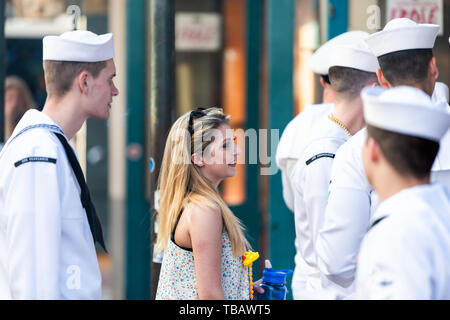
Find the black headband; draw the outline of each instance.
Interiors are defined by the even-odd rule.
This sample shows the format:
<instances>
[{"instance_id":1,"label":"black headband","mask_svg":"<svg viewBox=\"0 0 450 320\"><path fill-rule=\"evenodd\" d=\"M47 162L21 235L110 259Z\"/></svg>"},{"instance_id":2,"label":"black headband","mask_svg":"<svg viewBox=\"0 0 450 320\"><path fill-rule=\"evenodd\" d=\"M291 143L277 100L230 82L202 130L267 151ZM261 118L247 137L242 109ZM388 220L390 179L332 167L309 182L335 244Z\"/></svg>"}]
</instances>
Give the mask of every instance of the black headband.
<instances>
[{"instance_id":1,"label":"black headband","mask_svg":"<svg viewBox=\"0 0 450 320\"><path fill-rule=\"evenodd\" d=\"M191 111L190 115L189 120L188 130L191 136L194 134L193 124L194 118L200 118L206 115L207 114L203 111L206 109L202 108L198 108L195 110Z\"/></svg>"}]
</instances>

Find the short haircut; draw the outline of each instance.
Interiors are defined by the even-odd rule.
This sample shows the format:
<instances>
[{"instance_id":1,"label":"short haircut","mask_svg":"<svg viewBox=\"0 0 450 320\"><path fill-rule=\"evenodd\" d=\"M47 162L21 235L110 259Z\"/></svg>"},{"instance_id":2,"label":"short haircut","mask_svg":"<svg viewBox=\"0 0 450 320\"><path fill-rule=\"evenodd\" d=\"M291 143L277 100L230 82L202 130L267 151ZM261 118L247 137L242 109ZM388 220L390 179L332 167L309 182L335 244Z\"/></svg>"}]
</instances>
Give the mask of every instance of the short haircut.
<instances>
[{"instance_id":1,"label":"short haircut","mask_svg":"<svg viewBox=\"0 0 450 320\"><path fill-rule=\"evenodd\" d=\"M410 50L404 50L386 54L378 57L379 64L385 78L392 86L407 85L422 84L427 78L429 70L429 63L433 56L432 49L414 49Z\"/></svg>"},{"instance_id":2,"label":"short haircut","mask_svg":"<svg viewBox=\"0 0 450 320\"><path fill-rule=\"evenodd\" d=\"M71 88L76 77L83 71L88 71L95 79L106 66L107 62L106 61L96 62L78 62L56 61L46 60L44 63L44 70L47 94L50 96L63 97Z\"/></svg>"},{"instance_id":3,"label":"short haircut","mask_svg":"<svg viewBox=\"0 0 450 320\"><path fill-rule=\"evenodd\" d=\"M369 72L347 67L338 66L334 66L329 69L329 77L333 91L338 94L342 94L350 98L354 98L360 95L361 90L370 83L374 82L378 83L377 77L375 72Z\"/></svg>"},{"instance_id":4,"label":"short haircut","mask_svg":"<svg viewBox=\"0 0 450 320\"><path fill-rule=\"evenodd\" d=\"M439 149L439 143L437 142L422 138L389 131L369 125L367 125L367 138L372 137L380 146L382 152L387 160L399 174L407 176L412 176L419 179L423 179L430 175L431 169Z\"/></svg>"}]
</instances>

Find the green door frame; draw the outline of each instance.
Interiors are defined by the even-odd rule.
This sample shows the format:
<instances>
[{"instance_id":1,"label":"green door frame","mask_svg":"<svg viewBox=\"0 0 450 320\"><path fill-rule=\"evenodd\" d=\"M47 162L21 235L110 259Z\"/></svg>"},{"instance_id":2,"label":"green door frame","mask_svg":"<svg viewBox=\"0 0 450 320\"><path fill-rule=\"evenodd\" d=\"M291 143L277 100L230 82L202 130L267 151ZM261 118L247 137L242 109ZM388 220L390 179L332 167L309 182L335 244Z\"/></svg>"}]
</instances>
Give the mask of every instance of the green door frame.
<instances>
[{"instance_id":1,"label":"green door frame","mask_svg":"<svg viewBox=\"0 0 450 320\"><path fill-rule=\"evenodd\" d=\"M328 39L334 38L336 36L342 33L347 32L348 28L348 15L349 11L348 0L328 0L328 9L329 7L328 14Z\"/></svg>"},{"instance_id":2,"label":"green door frame","mask_svg":"<svg viewBox=\"0 0 450 320\"><path fill-rule=\"evenodd\" d=\"M150 206L145 195L145 173L146 168L145 153L146 143L145 139L146 111L145 79L147 43L146 28L147 0L129 0L127 4L127 82L128 86L127 103L127 157L126 168L127 172L126 189L127 194L126 207L126 240L125 291L126 299L150 299L151 286L150 281L151 243L150 234ZM133 155L129 157L132 150Z\"/></svg>"}]
</instances>

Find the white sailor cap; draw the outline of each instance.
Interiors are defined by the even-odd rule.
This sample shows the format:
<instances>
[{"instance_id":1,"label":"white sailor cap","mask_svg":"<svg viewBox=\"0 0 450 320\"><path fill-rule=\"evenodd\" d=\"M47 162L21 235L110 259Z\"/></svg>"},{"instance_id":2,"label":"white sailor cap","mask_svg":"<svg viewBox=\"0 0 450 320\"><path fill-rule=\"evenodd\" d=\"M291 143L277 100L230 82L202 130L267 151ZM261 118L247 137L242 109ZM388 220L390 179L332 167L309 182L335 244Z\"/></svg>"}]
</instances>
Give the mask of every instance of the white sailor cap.
<instances>
[{"instance_id":1,"label":"white sailor cap","mask_svg":"<svg viewBox=\"0 0 450 320\"><path fill-rule=\"evenodd\" d=\"M367 32L361 31L350 31L341 34L329 40L317 49L311 57L309 64L313 72L317 74L324 75L328 75L329 63L330 57L334 55L334 46L341 44L351 44L365 38L369 35Z\"/></svg>"},{"instance_id":2,"label":"white sailor cap","mask_svg":"<svg viewBox=\"0 0 450 320\"><path fill-rule=\"evenodd\" d=\"M382 31L373 34L366 38L366 42L375 56L379 57L385 54L399 51L415 49L429 49L433 48L440 26L433 24L419 24L407 18L397 18L388 22Z\"/></svg>"},{"instance_id":3,"label":"white sailor cap","mask_svg":"<svg viewBox=\"0 0 450 320\"><path fill-rule=\"evenodd\" d=\"M111 33L100 35L98 35L92 32L83 30L77 30L63 33L59 36L46 36L43 40L43 60L63 61L82 62L97 62L104 61L114 58L114 53L113 36Z\"/></svg>"},{"instance_id":4,"label":"white sailor cap","mask_svg":"<svg viewBox=\"0 0 450 320\"><path fill-rule=\"evenodd\" d=\"M439 142L450 127L450 114L447 103L443 102L437 103L433 103L430 97L420 90L412 87L404 86L400 86L390 89L379 87L367 87L362 90L361 94L363 102L364 115L366 123L385 130L418 137Z\"/></svg>"},{"instance_id":5,"label":"white sailor cap","mask_svg":"<svg viewBox=\"0 0 450 320\"><path fill-rule=\"evenodd\" d=\"M330 60L330 67L337 66L347 67L369 72L376 72L379 68L379 64L377 59L366 44L363 39L355 41L351 44L342 45L338 45L334 46L333 54Z\"/></svg>"}]
</instances>

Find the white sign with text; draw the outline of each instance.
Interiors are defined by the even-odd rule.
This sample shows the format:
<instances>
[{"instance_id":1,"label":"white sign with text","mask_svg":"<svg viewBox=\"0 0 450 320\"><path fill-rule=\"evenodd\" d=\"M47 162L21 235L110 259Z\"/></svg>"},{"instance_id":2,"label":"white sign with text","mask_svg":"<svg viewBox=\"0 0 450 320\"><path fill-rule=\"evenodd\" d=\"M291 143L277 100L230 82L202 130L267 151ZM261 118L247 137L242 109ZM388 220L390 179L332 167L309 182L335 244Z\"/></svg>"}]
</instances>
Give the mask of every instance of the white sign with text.
<instances>
[{"instance_id":1,"label":"white sign with text","mask_svg":"<svg viewBox=\"0 0 450 320\"><path fill-rule=\"evenodd\" d=\"M221 47L221 18L219 14L211 13L177 13L175 19L175 36L176 40L175 45L177 51L218 51Z\"/></svg>"},{"instance_id":2,"label":"white sign with text","mask_svg":"<svg viewBox=\"0 0 450 320\"><path fill-rule=\"evenodd\" d=\"M387 0L387 22L395 18L408 18L420 24L435 24L440 25L439 35L443 34L443 22L444 17L443 10L443 0Z\"/></svg>"}]
</instances>

